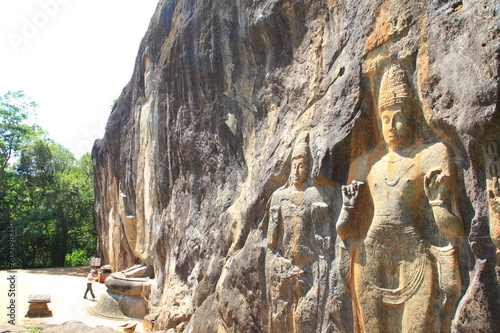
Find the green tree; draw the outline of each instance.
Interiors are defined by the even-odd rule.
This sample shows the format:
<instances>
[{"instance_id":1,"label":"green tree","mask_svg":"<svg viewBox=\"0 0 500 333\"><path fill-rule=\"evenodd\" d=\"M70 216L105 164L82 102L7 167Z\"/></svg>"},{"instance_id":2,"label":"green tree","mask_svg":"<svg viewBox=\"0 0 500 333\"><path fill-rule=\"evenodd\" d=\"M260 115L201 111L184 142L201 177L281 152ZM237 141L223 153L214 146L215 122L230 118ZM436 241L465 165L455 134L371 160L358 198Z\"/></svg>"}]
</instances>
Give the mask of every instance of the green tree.
<instances>
[{"instance_id":1,"label":"green tree","mask_svg":"<svg viewBox=\"0 0 500 333\"><path fill-rule=\"evenodd\" d=\"M78 195L74 202L71 218L73 219L73 225L68 234L68 251L66 255L66 265L79 265L88 264L89 258L95 256L95 250L97 242L97 237L94 224L93 206L94 202L94 174L91 155L90 153L86 153L77 161L71 177L71 185L78 190Z\"/></svg>"},{"instance_id":2,"label":"green tree","mask_svg":"<svg viewBox=\"0 0 500 333\"><path fill-rule=\"evenodd\" d=\"M3 194L0 198L1 220L2 228L0 232L1 245L0 268L39 267L87 264L89 258L95 254L96 237L93 220L93 169L90 154L86 154L77 160L71 152L61 145L54 142L36 125L28 125L29 118L34 111L36 105L20 92L14 93L8 92L2 99L2 122L2 131L0 135L1 161L3 166L0 185ZM11 231L16 232L16 267L12 267L7 254L9 250L6 246Z\"/></svg>"},{"instance_id":3,"label":"green tree","mask_svg":"<svg viewBox=\"0 0 500 333\"><path fill-rule=\"evenodd\" d=\"M38 130L36 125L28 123L29 119L34 113L37 106L34 102L21 91L13 92L9 91L4 95L0 97L0 232L0 248L10 265L15 261L8 257L12 246L8 241L12 231L11 224L12 220L11 213L16 202L12 200L11 191L17 187L17 180L14 173L10 169L10 164L13 159L18 156L22 147L30 141Z\"/></svg>"},{"instance_id":4,"label":"green tree","mask_svg":"<svg viewBox=\"0 0 500 333\"><path fill-rule=\"evenodd\" d=\"M17 172L22 180L24 197L17 200L23 203L23 207L17 211L19 224L17 232L22 236L22 248L28 251L19 251L18 257L24 266L64 266L68 264L85 264L95 251L96 237L93 222L93 172L89 152L77 161L71 152L62 146L49 140L38 140L22 151L17 167ZM38 254L33 258L32 253ZM36 229L31 228L36 225Z\"/></svg>"},{"instance_id":5,"label":"green tree","mask_svg":"<svg viewBox=\"0 0 500 333\"><path fill-rule=\"evenodd\" d=\"M37 125L30 125L27 123L29 118L34 115L37 104L34 102L21 91L14 92L8 91L6 94L0 97L0 161L2 176L5 171L12 157L16 155L27 141L36 133Z\"/></svg>"},{"instance_id":6,"label":"green tree","mask_svg":"<svg viewBox=\"0 0 500 333\"><path fill-rule=\"evenodd\" d=\"M24 144L30 141L36 132L37 128L36 125L28 125L27 121L34 112L37 105L32 101L21 91L14 92L8 91L6 94L0 97L0 219L4 222L10 220L6 210L6 204L4 200L10 187L13 186L8 173L9 164L13 158L17 156Z\"/></svg>"}]
</instances>

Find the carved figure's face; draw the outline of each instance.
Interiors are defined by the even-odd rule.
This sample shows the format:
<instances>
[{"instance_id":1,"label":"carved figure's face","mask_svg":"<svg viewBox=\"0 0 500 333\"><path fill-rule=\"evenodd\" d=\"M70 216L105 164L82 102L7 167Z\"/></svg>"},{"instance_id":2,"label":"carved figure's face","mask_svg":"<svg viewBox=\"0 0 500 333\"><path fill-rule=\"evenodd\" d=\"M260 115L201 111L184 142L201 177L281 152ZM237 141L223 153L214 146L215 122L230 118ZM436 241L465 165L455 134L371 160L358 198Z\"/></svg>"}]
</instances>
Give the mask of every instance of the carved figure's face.
<instances>
[{"instance_id":1,"label":"carved figure's face","mask_svg":"<svg viewBox=\"0 0 500 333\"><path fill-rule=\"evenodd\" d=\"M403 112L403 107L399 105L395 105L383 109L381 113L381 117L383 134L384 139L387 145L392 146L404 145L406 143L411 140L413 133L412 123L411 119L407 117L407 112Z\"/></svg>"},{"instance_id":2,"label":"carved figure's face","mask_svg":"<svg viewBox=\"0 0 500 333\"><path fill-rule=\"evenodd\" d=\"M293 184L297 186L298 185L303 185L307 181L308 175L308 169L307 160L305 157L299 156L301 157L297 157L292 160L291 175L290 174L291 178Z\"/></svg>"}]
</instances>

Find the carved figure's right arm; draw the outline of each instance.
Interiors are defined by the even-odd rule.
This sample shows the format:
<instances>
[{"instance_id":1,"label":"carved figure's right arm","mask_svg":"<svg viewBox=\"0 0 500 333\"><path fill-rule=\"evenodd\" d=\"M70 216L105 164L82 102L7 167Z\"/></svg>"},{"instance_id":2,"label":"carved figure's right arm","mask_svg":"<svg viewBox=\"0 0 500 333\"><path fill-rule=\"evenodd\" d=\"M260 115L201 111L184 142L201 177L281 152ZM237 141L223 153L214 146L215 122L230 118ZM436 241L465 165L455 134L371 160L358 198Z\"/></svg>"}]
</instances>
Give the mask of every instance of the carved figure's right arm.
<instances>
[{"instance_id":1,"label":"carved figure's right arm","mask_svg":"<svg viewBox=\"0 0 500 333\"><path fill-rule=\"evenodd\" d=\"M342 185L342 193L343 203L340 215L337 221L336 225L336 229L338 234L342 239L346 239L351 234L352 224L353 217L360 191L360 190L365 183L360 181L353 180L350 185Z\"/></svg>"},{"instance_id":2,"label":"carved figure's right arm","mask_svg":"<svg viewBox=\"0 0 500 333\"><path fill-rule=\"evenodd\" d=\"M346 239L350 234L351 224L353 213L354 207L349 207L343 206L339 217L336 224L336 229L338 234L342 239Z\"/></svg>"}]
</instances>

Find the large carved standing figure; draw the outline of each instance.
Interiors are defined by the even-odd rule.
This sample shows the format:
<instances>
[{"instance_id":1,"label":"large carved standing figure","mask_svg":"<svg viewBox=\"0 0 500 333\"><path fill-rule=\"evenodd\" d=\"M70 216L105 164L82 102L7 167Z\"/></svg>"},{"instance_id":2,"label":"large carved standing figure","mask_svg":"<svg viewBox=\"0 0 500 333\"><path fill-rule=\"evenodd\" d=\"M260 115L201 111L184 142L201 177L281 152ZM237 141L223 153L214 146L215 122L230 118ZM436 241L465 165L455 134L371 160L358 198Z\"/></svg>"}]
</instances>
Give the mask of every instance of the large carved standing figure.
<instances>
[{"instance_id":1,"label":"large carved standing figure","mask_svg":"<svg viewBox=\"0 0 500 333\"><path fill-rule=\"evenodd\" d=\"M452 318L461 289L460 275L458 270L457 249L464 232L464 227L457 209L455 185L457 180L449 148L442 142L427 144L419 136L418 120L420 115L404 71L400 65L394 64L387 68L381 81L378 107L385 144L387 148L386 154L365 171L366 175L355 175L356 179L343 188L343 207L337 225L338 235L351 245L351 287L355 316L355 329L359 332L449 332ZM364 220L356 218L360 207L370 211L369 225L363 226ZM359 162L370 158L360 157ZM364 169L354 165L357 170Z\"/></svg>"},{"instance_id":2,"label":"large carved standing figure","mask_svg":"<svg viewBox=\"0 0 500 333\"><path fill-rule=\"evenodd\" d=\"M291 170L289 179L286 185L275 191L270 199L266 262L266 277L268 281L269 332L333 332L329 322L329 287L330 255L333 250L334 240L331 233L332 225L331 196L325 188L318 186L313 186L309 175L310 161L308 134L303 134L297 141L293 151Z\"/></svg>"}]
</instances>

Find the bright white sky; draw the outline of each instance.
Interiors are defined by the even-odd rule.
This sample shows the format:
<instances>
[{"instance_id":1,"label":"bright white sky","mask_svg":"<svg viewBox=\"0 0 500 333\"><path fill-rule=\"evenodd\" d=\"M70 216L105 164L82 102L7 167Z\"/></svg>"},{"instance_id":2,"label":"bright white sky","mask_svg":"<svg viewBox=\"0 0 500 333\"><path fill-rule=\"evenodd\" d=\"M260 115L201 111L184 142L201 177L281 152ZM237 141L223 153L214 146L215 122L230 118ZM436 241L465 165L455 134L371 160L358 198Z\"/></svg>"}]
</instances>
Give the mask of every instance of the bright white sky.
<instances>
[{"instance_id":1,"label":"bright white sky","mask_svg":"<svg viewBox=\"0 0 500 333\"><path fill-rule=\"evenodd\" d=\"M39 105L36 122L49 133L50 138L68 148L78 157L91 150L94 140L103 136L105 126L113 100L117 99L131 77L140 42L147 30L150 19L154 13L158 0L0 0L0 96L9 90L13 91L22 90Z\"/></svg>"}]
</instances>

